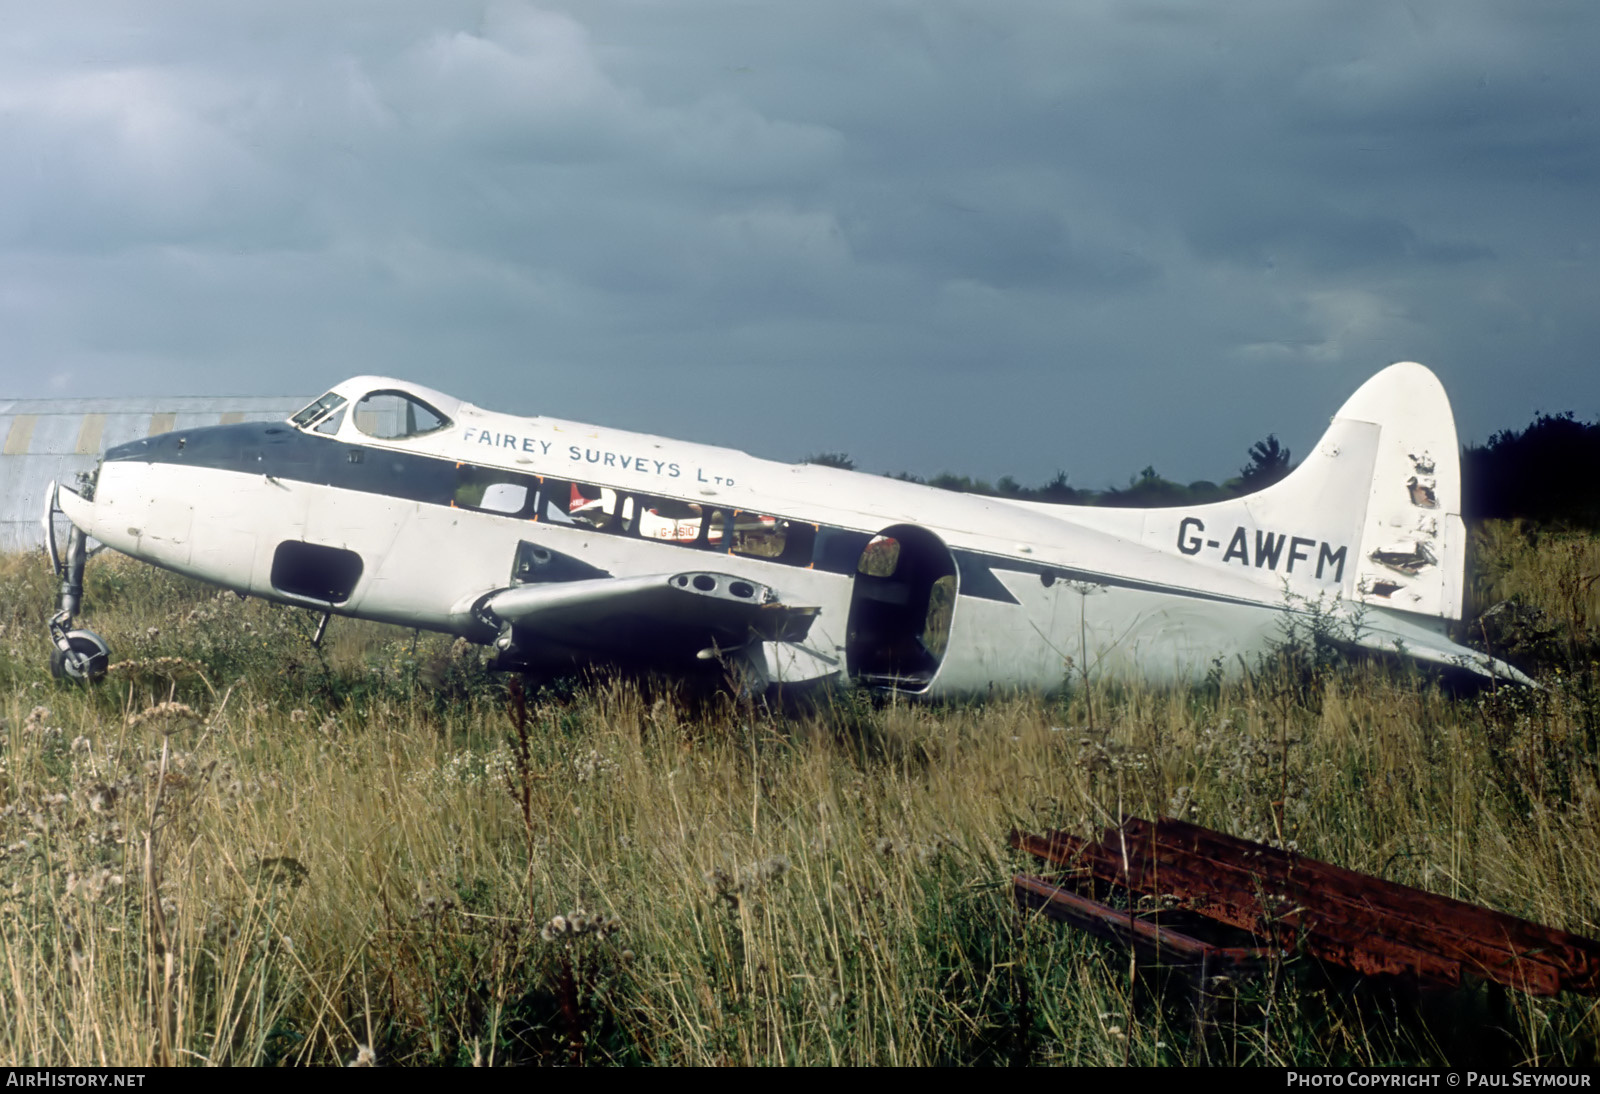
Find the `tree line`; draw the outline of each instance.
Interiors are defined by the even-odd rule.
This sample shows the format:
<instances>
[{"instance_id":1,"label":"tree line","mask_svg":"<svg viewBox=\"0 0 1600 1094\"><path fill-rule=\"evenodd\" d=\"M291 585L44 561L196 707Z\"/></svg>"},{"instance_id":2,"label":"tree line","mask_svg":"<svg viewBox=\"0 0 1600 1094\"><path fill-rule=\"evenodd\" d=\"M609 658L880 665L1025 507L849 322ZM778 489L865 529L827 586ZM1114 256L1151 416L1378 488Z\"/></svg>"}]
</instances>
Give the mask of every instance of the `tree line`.
<instances>
[{"instance_id":1,"label":"tree line","mask_svg":"<svg viewBox=\"0 0 1600 1094\"><path fill-rule=\"evenodd\" d=\"M1570 412L1537 415L1526 429L1497 431L1483 446L1465 446L1462 451L1463 515L1467 520L1524 518L1542 523L1600 529L1600 420L1584 422ZM1258 491L1286 477L1295 467L1290 450L1271 434L1251 446L1239 474L1220 483L1202 479L1184 484L1161 476L1152 465L1131 476L1127 486L1097 490L1072 486L1065 470L1039 486L1024 485L1008 474L993 482L945 472L926 478L902 471L889 477L954 491L1011 499L1064 504L1133 507L1181 506L1221 501ZM802 462L856 471L855 461L845 452L823 452L807 456Z\"/></svg>"}]
</instances>

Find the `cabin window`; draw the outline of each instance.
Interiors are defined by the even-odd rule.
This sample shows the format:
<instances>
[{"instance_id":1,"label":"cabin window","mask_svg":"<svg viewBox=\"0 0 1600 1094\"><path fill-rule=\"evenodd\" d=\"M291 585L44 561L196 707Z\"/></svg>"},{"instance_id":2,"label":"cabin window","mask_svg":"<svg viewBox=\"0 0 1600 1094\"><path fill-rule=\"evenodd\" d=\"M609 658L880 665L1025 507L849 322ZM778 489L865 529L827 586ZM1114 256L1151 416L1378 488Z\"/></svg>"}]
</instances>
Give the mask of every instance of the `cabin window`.
<instances>
[{"instance_id":1,"label":"cabin window","mask_svg":"<svg viewBox=\"0 0 1600 1094\"><path fill-rule=\"evenodd\" d=\"M484 487L478 508L488 511L514 515L530 505L532 500L528 486L509 482L494 482Z\"/></svg>"},{"instance_id":2,"label":"cabin window","mask_svg":"<svg viewBox=\"0 0 1600 1094\"><path fill-rule=\"evenodd\" d=\"M776 561L787 565L806 566L811 565L819 530L817 525L799 521L784 521L784 543Z\"/></svg>"},{"instance_id":3,"label":"cabin window","mask_svg":"<svg viewBox=\"0 0 1600 1094\"><path fill-rule=\"evenodd\" d=\"M742 510L734 512L734 533L729 550L734 553L772 559L776 559L783 554L787 536L788 522L772 516Z\"/></svg>"},{"instance_id":4,"label":"cabin window","mask_svg":"<svg viewBox=\"0 0 1600 1094\"><path fill-rule=\"evenodd\" d=\"M847 575L858 572L858 565L864 550L872 538L869 534L822 526L818 526L811 560L814 568L826 572Z\"/></svg>"},{"instance_id":5,"label":"cabin window","mask_svg":"<svg viewBox=\"0 0 1600 1094\"><path fill-rule=\"evenodd\" d=\"M522 518L530 517L536 512L538 499L538 479L506 470L463 464L458 466L453 502L455 507Z\"/></svg>"},{"instance_id":6,"label":"cabin window","mask_svg":"<svg viewBox=\"0 0 1600 1094\"><path fill-rule=\"evenodd\" d=\"M699 538L704 516L703 508L697 504L670 499L642 498L639 527L639 535L644 538L689 546L694 545Z\"/></svg>"},{"instance_id":7,"label":"cabin window","mask_svg":"<svg viewBox=\"0 0 1600 1094\"><path fill-rule=\"evenodd\" d=\"M449 426L451 421L430 405L415 397L395 389L370 392L355 405L355 424L362 432L377 439L392 440L408 439L436 432Z\"/></svg>"},{"instance_id":8,"label":"cabin window","mask_svg":"<svg viewBox=\"0 0 1600 1094\"><path fill-rule=\"evenodd\" d=\"M577 522L569 515L571 510L584 501L576 485L568 481L547 478L542 480L537 518L554 524L570 526Z\"/></svg>"},{"instance_id":9,"label":"cabin window","mask_svg":"<svg viewBox=\"0 0 1600 1094\"><path fill-rule=\"evenodd\" d=\"M617 495L615 491L589 484L575 483L571 485L569 502L566 510L571 522L599 531L618 531L616 516Z\"/></svg>"},{"instance_id":10,"label":"cabin window","mask_svg":"<svg viewBox=\"0 0 1600 1094\"><path fill-rule=\"evenodd\" d=\"M715 509L709 511L703 521L699 534L694 542L694 546L717 548L725 546L728 541L729 514L725 510Z\"/></svg>"},{"instance_id":11,"label":"cabin window","mask_svg":"<svg viewBox=\"0 0 1600 1094\"><path fill-rule=\"evenodd\" d=\"M870 536L747 510L712 509L697 502L632 493L580 482L546 478L535 510L543 521L704 550L718 550L799 567L813 566L843 574L852 573Z\"/></svg>"}]
</instances>

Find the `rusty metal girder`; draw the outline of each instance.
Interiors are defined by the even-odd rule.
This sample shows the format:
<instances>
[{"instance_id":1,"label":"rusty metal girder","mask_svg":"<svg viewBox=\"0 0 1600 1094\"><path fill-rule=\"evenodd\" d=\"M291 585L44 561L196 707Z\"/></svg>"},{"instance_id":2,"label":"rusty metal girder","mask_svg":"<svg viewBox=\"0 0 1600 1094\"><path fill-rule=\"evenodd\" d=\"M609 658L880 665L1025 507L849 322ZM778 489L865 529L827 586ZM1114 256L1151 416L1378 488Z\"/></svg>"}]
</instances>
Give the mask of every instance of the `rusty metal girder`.
<instances>
[{"instance_id":1,"label":"rusty metal girder","mask_svg":"<svg viewBox=\"0 0 1600 1094\"><path fill-rule=\"evenodd\" d=\"M1122 825L1107 829L1097 844L1058 831L1037 836L1013 831L1011 845L1068 870L1068 884L1097 882L1126 890L1127 894L1165 900L1219 923L1249 932L1264 948L1301 949L1312 956L1362 973L1406 976L1429 986L1456 987L1463 972L1536 995L1552 996L1563 990L1600 995L1600 942L1475 905L1412 888L1169 818L1154 823L1129 817ZM1019 877L1014 883L1019 900L1039 907L1040 889ZM1112 918L1129 914L1092 901Z\"/></svg>"},{"instance_id":2,"label":"rusty metal girder","mask_svg":"<svg viewBox=\"0 0 1600 1094\"><path fill-rule=\"evenodd\" d=\"M1094 935L1127 945L1169 967L1204 968L1216 973L1226 969L1260 969L1272 954L1260 945L1229 946L1198 938L1169 922L1161 923L1161 917L1115 908L1086 896L1070 887L1026 875L1018 875L1013 879L1017 901Z\"/></svg>"}]
</instances>

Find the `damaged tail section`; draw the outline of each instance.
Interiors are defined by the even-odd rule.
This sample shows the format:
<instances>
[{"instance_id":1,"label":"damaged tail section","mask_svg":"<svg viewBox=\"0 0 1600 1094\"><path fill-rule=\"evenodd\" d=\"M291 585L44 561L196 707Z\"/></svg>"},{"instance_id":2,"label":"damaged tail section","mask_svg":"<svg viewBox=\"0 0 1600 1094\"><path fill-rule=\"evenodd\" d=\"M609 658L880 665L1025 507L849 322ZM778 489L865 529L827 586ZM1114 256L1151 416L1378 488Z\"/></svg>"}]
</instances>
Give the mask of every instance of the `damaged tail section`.
<instances>
[{"instance_id":1,"label":"damaged tail section","mask_svg":"<svg viewBox=\"0 0 1600 1094\"><path fill-rule=\"evenodd\" d=\"M1411 362L1388 367L1364 384L1336 414L1325 434L1292 474L1272 486L1242 498L1178 511L1150 510L1143 519L1143 542L1180 553L1232 580L1245 579L1278 595L1368 605L1428 618L1435 624L1460 618L1465 557L1457 444L1451 409L1441 384L1427 368Z\"/></svg>"},{"instance_id":2,"label":"damaged tail section","mask_svg":"<svg viewBox=\"0 0 1600 1094\"><path fill-rule=\"evenodd\" d=\"M1285 480L1243 501L1259 528L1307 523L1291 514L1322 512L1335 523L1318 544L1320 568L1327 575L1337 561L1343 564L1337 580L1343 600L1451 622L1462 617L1465 547L1458 445L1452 412L1444 389L1432 372L1420 364L1405 362L1389 366L1361 386L1340 409L1310 456Z\"/></svg>"},{"instance_id":3,"label":"damaged tail section","mask_svg":"<svg viewBox=\"0 0 1600 1094\"><path fill-rule=\"evenodd\" d=\"M1300 542L1302 559L1315 553L1316 566L1304 562L1290 589L1296 593L1312 582L1323 582L1319 594L1336 590L1351 624L1354 644L1527 684L1534 683L1514 667L1449 640L1448 625L1462 617L1466 554L1458 441L1448 397L1438 379L1423 365L1406 362L1389 366L1360 387L1340 409L1311 455L1286 480L1241 500L1255 528L1294 526L1312 529Z\"/></svg>"},{"instance_id":4,"label":"damaged tail section","mask_svg":"<svg viewBox=\"0 0 1600 1094\"><path fill-rule=\"evenodd\" d=\"M1461 513L1461 479L1458 442L1449 401L1436 376L1421 365L1402 362L1383 371L1357 391L1339 412L1339 417L1375 423L1381 430L1350 596L1364 603L1452 621L1462 618L1467 540Z\"/></svg>"}]
</instances>

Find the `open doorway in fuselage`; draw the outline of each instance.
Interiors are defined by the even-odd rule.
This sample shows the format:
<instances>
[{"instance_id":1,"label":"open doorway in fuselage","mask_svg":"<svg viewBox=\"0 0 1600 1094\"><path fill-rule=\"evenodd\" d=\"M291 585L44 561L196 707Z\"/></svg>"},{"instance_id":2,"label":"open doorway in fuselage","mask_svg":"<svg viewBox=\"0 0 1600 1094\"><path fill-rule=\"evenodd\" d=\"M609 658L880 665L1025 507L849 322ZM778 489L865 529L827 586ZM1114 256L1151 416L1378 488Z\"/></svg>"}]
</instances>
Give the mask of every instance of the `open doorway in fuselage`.
<instances>
[{"instance_id":1,"label":"open doorway in fuselage","mask_svg":"<svg viewBox=\"0 0 1600 1094\"><path fill-rule=\"evenodd\" d=\"M861 683L913 692L925 690L936 675L948 644L958 588L956 563L949 549L937 536L922 527L903 525L886 528L863 549L854 578L846 644L846 668L852 678Z\"/></svg>"}]
</instances>

